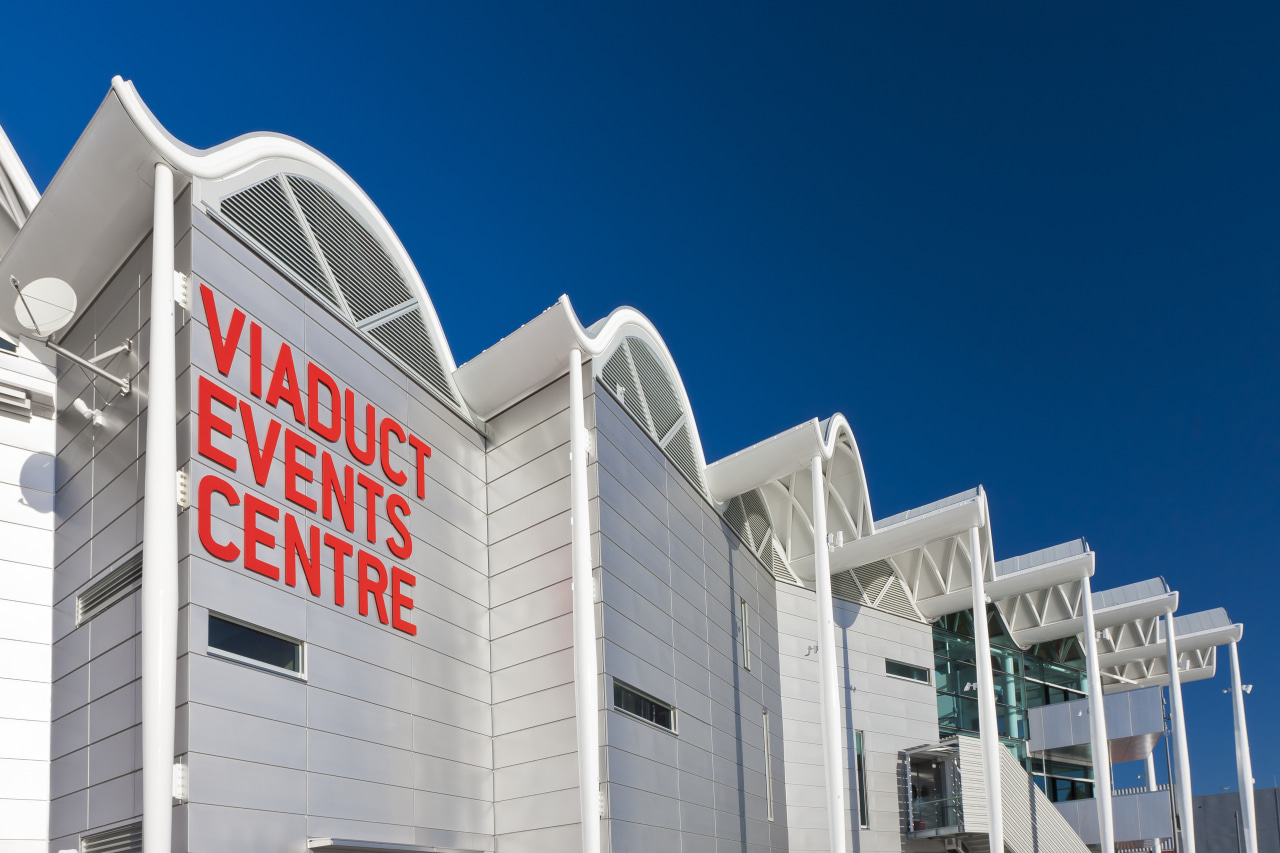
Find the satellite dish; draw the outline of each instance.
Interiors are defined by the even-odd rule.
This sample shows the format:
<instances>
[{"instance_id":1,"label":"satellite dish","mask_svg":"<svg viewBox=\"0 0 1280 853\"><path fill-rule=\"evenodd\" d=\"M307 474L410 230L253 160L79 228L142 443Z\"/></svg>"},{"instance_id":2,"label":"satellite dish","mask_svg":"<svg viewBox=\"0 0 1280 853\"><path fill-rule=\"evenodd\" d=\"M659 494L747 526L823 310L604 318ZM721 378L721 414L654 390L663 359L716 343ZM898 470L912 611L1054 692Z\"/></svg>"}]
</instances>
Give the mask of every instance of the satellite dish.
<instances>
[{"instance_id":1,"label":"satellite dish","mask_svg":"<svg viewBox=\"0 0 1280 853\"><path fill-rule=\"evenodd\" d=\"M68 283L60 279L48 277L30 282L19 290L15 303L16 318L21 325L41 336L47 336L66 326L73 319L77 303L76 294Z\"/></svg>"}]
</instances>

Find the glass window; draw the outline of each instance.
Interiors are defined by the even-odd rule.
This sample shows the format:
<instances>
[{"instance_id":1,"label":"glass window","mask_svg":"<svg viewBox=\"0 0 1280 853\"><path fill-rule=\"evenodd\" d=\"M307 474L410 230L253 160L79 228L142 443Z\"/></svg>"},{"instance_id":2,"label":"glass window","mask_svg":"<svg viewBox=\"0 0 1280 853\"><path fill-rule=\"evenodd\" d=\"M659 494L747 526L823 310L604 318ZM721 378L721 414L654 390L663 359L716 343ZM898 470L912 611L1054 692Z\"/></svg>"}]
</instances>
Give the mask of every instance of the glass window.
<instances>
[{"instance_id":1,"label":"glass window","mask_svg":"<svg viewBox=\"0 0 1280 853\"><path fill-rule=\"evenodd\" d=\"M256 666L297 675L303 675L303 648L302 643L209 613L208 622L208 650L213 655Z\"/></svg>"},{"instance_id":2,"label":"glass window","mask_svg":"<svg viewBox=\"0 0 1280 853\"><path fill-rule=\"evenodd\" d=\"M927 684L931 683L928 669L892 660L886 659L885 663L887 675L909 679Z\"/></svg>"},{"instance_id":3,"label":"glass window","mask_svg":"<svg viewBox=\"0 0 1280 853\"><path fill-rule=\"evenodd\" d=\"M746 599L740 599L740 618L739 622L741 637L742 656L744 668L750 671L751 667L751 657L749 641L749 609Z\"/></svg>"},{"instance_id":4,"label":"glass window","mask_svg":"<svg viewBox=\"0 0 1280 853\"><path fill-rule=\"evenodd\" d=\"M774 804L772 788L772 776L771 753L769 717L767 709L763 714L764 747L765 767L767 808L767 820L774 821Z\"/></svg>"},{"instance_id":5,"label":"glass window","mask_svg":"<svg viewBox=\"0 0 1280 853\"><path fill-rule=\"evenodd\" d=\"M614 685L614 708L669 730L675 733L675 713L673 708L650 697L646 696L615 680Z\"/></svg>"},{"instance_id":6,"label":"glass window","mask_svg":"<svg viewBox=\"0 0 1280 853\"><path fill-rule=\"evenodd\" d=\"M860 826L864 828L869 827L869 820L866 781L864 737L864 732L858 729L855 733L856 765Z\"/></svg>"}]
</instances>

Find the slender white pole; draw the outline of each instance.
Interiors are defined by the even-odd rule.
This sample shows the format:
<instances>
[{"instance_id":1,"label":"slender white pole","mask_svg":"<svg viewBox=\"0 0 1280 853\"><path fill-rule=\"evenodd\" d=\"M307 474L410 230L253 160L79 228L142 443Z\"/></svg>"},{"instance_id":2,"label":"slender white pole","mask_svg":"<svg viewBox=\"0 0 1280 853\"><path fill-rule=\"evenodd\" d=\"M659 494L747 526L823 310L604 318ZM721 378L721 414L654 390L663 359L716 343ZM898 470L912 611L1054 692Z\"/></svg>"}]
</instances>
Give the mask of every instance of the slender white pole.
<instances>
[{"instance_id":1,"label":"slender white pole","mask_svg":"<svg viewBox=\"0 0 1280 853\"><path fill-rule=\"evenodd\" d=\"M1181 689L1181 683L1173 615L1170 611L1164 617L1167 663L1169 674L1169 690L1172 707L1175 752L1177 809L1180 820L1182 840L1181 853L1195 853L1194 816L1187 739Z\"/></svg>"},{"instance_id":2,"label":"slender white pole","mask_svg":"<svg viewBox=\"0 0 1280 853\"><path fill-rule=\"evenodd\" d=\"M989 841L991 853L1004 853L1003 832L1000 744L993 686L993 676L986 606L985 581L985 560L981 553L979 528L973 526L969 533L970 552L972 559L973 617L978 686L979 724L990 825Z\"/></svg>"},{"instance_id":3,"label":"slender white pole","mask_svg":"<svg viewBox=\"0 0 1280 853\"><path fill-rule=\"evenodd\" d=\"M1090 578L1086 576L1081 579L1081 588L1085 627L1084 631L1088 687L1088 700L1091 728L1091 746L1096 798L1100 830L1102 853L1114 853L1115 845L1111 777L1111 763L1105 715L1105 704L1098 661L1097 639Z\"/></svg>"},{"instance_id":4,"label":"slender white pole","mask_svg":"<svg viewBox=\"0 0 1280 853\"><path fill-rule=\"evenodd\" d=\"M588 435L585 423L585 407L582 376L583 367L581 351L575 348L569 353L570 409L571 504L571 544L575 689L582 842L583 853L599 853L601 848L600 803L598 667L596 654L595 601L591 553L588 478Z\"/></svg>"},{"instance_id":5,"label":"slender white pole","mask_svg":"<svg viewBox=\"0 0 1280 853\"><path fill-rule=\"evenodd\" d=\"M1257 836L1254 787L1242 686L1236 641L1229 644L1231 666L1231 672L1239 790L1245 838L1245 853L1257 853Z\"/></svg>"},{"instance_id":6,"label":"slender white pole","mask_svg":"<svg viewBox=\"0 0 1280 853\"><path fill-rule=\"evenodd\" d=\"M841 712L836 661L837 657L827 534L827 502L821 455L815 455L811 461L813 535L815 552L816 606L819 631L820 702L829 827L832 853L845 853L845 815L843 747L841 733Z\"/></svg>"},{"instance_id":7,"label":"slender white pole","mask_svg":"<svg viewBox=\"0 0 1280 853\"><path fill-rule=\"evenodd\" d=\"M150 345L144 487L142 615L143 853L168 853L171 847L176 681L178 590L176 407L176 352L175 341L173 175L164 162L155 166L150 313Z\"/></svg>"},{"instance_id":8,"label":"slender white pole","mask_svg":"<svg viewBox=\"0 0 1280 853\"><path fill-rule=\"evenodd\" d=\"M1156 767L1155 763L1154 752L1151 752L1146 755L1145 761L1147 785L1147 792L1154 792L1158 790L1158 786L1156 780ZM1157 837L1150 839L1152 853L1161 853L1161 840Z\"/></svg>"}]
</instances>

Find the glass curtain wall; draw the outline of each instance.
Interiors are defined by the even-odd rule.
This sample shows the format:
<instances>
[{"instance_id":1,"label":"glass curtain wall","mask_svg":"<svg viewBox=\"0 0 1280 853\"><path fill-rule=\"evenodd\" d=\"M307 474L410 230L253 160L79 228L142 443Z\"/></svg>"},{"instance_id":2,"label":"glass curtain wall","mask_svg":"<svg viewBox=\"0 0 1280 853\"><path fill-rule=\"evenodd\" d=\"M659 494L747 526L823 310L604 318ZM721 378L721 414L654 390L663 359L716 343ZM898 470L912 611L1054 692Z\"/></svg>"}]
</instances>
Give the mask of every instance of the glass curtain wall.
<instances>
[{"instance_id":1,"label":"glass curtain wall","mask_svg":"<svg viewBox=\"0 0 1280 853\"><path fill-rule=\"evenodd\" d=\"M1027 709L1085 697L1087 685L1083 653L1076 638L1037 645L1023 652L1009 637L995 608L987 608L998 732L1001 740L1053 800L1092 797L1092 771L1086 759L1081 765L1070 761L1051 761L1028 753ZM941 618L933 627L935 669L940 739L958 735L977 736L979 729L976 657L973 635L973 611L966 611Z\"/></svg>"}]
</instances>

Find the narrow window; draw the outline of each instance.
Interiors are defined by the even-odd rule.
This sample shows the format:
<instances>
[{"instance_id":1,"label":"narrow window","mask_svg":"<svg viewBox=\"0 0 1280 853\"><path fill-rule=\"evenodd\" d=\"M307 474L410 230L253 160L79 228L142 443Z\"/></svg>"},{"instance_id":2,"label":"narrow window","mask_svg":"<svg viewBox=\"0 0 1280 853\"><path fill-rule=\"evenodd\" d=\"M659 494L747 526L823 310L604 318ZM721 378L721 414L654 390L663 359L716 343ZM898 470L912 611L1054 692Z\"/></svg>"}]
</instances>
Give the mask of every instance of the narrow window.
<instances>
[{"instance_id":1,"label":"narrow window","mask_svg":"<svg viewBox=\"0 0 1280 853\"><path fill-rule=\"evenodd\" d=\"M860 824L861 828L869 828L868 805L866 787L865 753L864 748L864 732L858 729L855 733L856 749L856 774L858 789L858 797Z\"/></svg>"},{"instance_id":2,"label":"narrow window","mask_svg":"<svg viewBox=\"0 0 1280 853\"><path fill-rule=\"evenodd\" d=\"M891 676L920 682L926 684L930 683L929 670L894 660L886 659L885 664L887 674Z\"/></svg>"},{"instance_id":3,"label":"narrow window","mask_svg":"<svg viewBox=\"0 0 1280 853\"><path fill-rule=\"evenodd\" d=\"M304 661L302 644L297 641L258 629L230 619L210 614L208 618L208 647L211 655L276 672L281 672L296 676L304 676Z\"/></svg>"},{"instance_id":4,"label":"narrow window","mask_svg":"<svg viewBox=\"0 0 1280 853\"><path fill-rule=\"evenodd\" d=\"M749 611L746 599L740 599L740 626L743 663L745 669L751 670L751 657L749 641Z\"/></svg>"},{"instance_id":5,"label":"narrow window","mask_svg":"<svg viewBox=\"0 0 1280 853\"><path fill-rule=\"evenodd\" d=\"M614 685L614 708L621 711L673 732L676 731L675 711L672 707L639 692L615 680Z\"/></svg>"},{"instance_id":6,"label":"narrow window","mask_svg":"<svg viewBox=\"0 0 1280 853\"><path fill-rule=\"evenodd\" d=\"M774 821L774 802L772 788L771 748L770 739L769 715L767 709L763 713L764 747L767 808L767 820Z\"/></svg>"}]
</instances>

